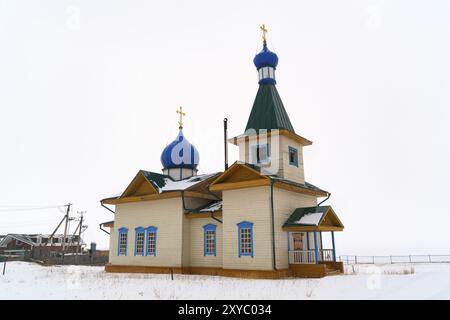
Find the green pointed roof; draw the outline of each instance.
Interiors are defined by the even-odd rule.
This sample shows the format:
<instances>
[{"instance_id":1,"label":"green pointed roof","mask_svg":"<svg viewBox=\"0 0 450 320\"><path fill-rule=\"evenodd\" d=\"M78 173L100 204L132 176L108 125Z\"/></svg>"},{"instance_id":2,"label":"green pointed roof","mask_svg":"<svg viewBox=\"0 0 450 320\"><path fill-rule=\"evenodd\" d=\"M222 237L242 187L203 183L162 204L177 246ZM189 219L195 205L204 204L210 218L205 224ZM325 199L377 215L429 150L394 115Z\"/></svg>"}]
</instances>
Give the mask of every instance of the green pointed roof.
<instances>
[{"instance_id":1,"label":"green pointed roof","mask_svg":"<svg viewBox=\"0 0 450 320\"><path fill-rule=\"evenodd\" d=\"M275 86L271 84L261 84L259 87L245 130L252 129L285 129L295 134L295 132L288 115L284 107L280 96Z\"/></svg>"}]
</instances>

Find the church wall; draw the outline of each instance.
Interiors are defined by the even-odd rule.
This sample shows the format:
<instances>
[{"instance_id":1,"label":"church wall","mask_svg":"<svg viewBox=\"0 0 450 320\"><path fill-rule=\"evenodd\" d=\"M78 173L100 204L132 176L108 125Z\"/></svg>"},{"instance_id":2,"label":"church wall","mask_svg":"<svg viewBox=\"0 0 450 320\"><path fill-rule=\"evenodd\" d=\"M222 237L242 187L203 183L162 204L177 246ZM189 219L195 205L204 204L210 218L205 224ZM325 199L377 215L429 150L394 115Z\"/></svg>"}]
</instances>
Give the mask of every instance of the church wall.
<instances>
[{"instance_id":1,"label":"church wall","mask_svg":"<svg viewBox=\"0 0 450 320\"><path fill-rule=\"evenodd\" d=\"M118 204L116 208L114 227L114 232L111 233L110 262L114 265L160 266L181 267L182 263L183 216L181 198L176 198L172 199L166 199ZM157 227L156 256L134 256L135 230L139 226L145 227L152 226ZM120 227L128 227L128 235L127 256L117 256L118 241L117 236Z\"/></svg>"},{"instance_id":2,"label":"church wall","mask_svg":"<svg viewBox=\"0 0 450 320\"><path fill-rule=\"evenodd\" d=\"M224 202L223 213L223 269L272 270L272 253L270 207L270 187L258 187L223 191L223 198ZM238 256L238 229L237 224L243 221L253 222L253 233L254 257L248 256Z\"/></svg>"},{"instance_id":3,"label":"church wall","mask_svg":"<svg viewBox=\"0 0 450 320\"><path fill-rule=\"evenodd\" d=\"M113 259L113 255L117 255L117 244L114 248L114 245L117 240L117 234L116 230L117 230L115 226L114 226L110 228L109 247L109 255L108 262L111 263L114 258Z\"/></svg>"},{"instance_id":4,"label":"church wall","mask_svg":"<svg viewBox=\"0 0 450 320\"><path fill-rule=\"evenodd\" d=\"M222 239L222 224L219 222L211 218L194 218L190 220L190 236L191 234L190 243L190 266L195 267L215 267L222 268L222 254L223 250ZM216 225L216 256L204 256L204 233L203 226L207 224L212 224Z\"/></svg>"},{"instance_id":5,"label":"church wall","mask_svg":"<svg viewBox=\"0 0 450 320\"><path fill-rule=\"evenodd\" d=\"M196 235L192 235L191 228L191 224L194 219L188 219L184 213L183 216L183 222L182 233L183 231L182 240L182 266L191 266L191 259L192 261L191 254L191 238ZM211 200L198 198L187 197L186 196L184 200L186 209L191 209L198 208L207 204L211 202Z\"/></svg>"},{"instance_id":6,"label":"church wall","mask_svg":"<svg viewBox=\"0 0 450 320\"><path fill-rule=\"evenodd\" d=\"M182 221L182 266L190 266L191 260L190 249L191 233L190 228L191 220L187 218L185 214L183 214Z\"/></svg>"},{"instance_id":7,"label":"church wall","mask_svg":"<svg viewBox=\"0 0 450 320\"><path fill-rule=\"evenodd\" d=\"M276 259L277 269L283 269L288 267L288 237L287 232L282 230L283 225L296 208L303 207L317 206L317 197L297 193L278 188L274 188L274 210L275 214L274 216ZM311 247L313 246L313 240L312 233L310 233Z\"/></svg>"}]
</instances>

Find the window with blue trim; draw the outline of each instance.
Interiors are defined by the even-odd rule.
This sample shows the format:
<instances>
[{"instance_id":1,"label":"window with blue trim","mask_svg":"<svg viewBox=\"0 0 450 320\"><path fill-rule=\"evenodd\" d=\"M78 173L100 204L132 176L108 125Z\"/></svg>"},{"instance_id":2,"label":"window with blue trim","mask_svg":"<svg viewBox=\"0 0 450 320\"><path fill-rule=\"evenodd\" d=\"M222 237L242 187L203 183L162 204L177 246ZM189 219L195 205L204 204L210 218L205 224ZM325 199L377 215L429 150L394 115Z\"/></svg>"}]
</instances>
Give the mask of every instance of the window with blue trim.
<instances>
[{"instance_id":1,"label":"window with blue trim","mask_svg":"<svg viewBox=\"0 0 450 320\"><path fill-rule=\"evenodd\" d=\"M143 227L138 227L136 228L135 229L135 248L134 255L137 256L143 256L144 254L144 242L145 238L144 229Z\"/></svg>"},{"instance_id":2,"label":"window with blue trim","mask_svg":"<svg viewBox=\"0 0 450 320\"><path fill-rule=\"evenodd\" d=\"M299 166L298 159L298 149L294 148L289 146L288 150L289 156L289 164L297 167Z\"/></svg>"},{"instance_id":3,"label":"window with blue trim","mask_svg":"<svg viewBox=\"0 0 450 320\"><path fill-rule=\"evenodd\" d=\"M216 255L216 225L212 224L208 224L203 226L204 232L204 256L211 255L217 256Z\"/></svg>"},{"instance_id":4,"label":"window with blue trim","mask_svg":"<svg viewBox=\"0 0 450 320\"><path fill-rule=\"evenodd\" d=\"M147 238L146 245L146 255L148 256L152 256L150 255L156 256L156 250L157 232L157 228L153 226L151 226L146 229L146 240Z\"/></svg>"},{"instance_id":5,"label":"window with blue trim","mask_svg":"<svg viewBox=\"0 0 450 320\"><path fill-rule=\"evenodd\" d=\"M265 163L269 162L270 159L269 144L265 144L263 145L258 145L253 147L254 161L255 162L259 164L260 163Z\"/></svg>"},{"instance_id":6,"label":"window with blue trim","mask_svg":"<svg viewBox=\"0 0 450 320\"><path fill-rule=\"evenodd\" d=\"M124 227L123 227L119 229L118 230L118 256L126 256L127 254L127 247L128 233L128 229Z\"/></svg>"},{"instance_id":7,"label":"window with blue trim","mask_svg":"<svg viewBox=\"0 0 450 320\"><path fill-rule=\"evenodd\" d=\"M238 224L237 223L238 229L238 251L239 257L244 256L249 256L253 257L254 256L253 247L253 223L246 221L244 221Z\"/></svg>"}]
</instances>

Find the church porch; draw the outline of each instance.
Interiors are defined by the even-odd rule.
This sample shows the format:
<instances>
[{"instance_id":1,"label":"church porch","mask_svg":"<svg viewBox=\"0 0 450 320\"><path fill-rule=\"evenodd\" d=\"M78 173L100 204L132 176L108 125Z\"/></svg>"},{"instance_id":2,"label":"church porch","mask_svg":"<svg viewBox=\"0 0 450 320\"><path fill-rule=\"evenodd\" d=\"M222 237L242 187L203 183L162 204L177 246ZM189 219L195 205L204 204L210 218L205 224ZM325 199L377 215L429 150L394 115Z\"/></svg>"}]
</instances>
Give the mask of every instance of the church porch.
<instances>
[{"instance_id":1,"label":"church porch","mask_svg":"<svg viewBox=\"0 0 450 320\"><path fill-rule=\"evenodd\" d=\"M288 251L289 267L292 271L293 275L299 277L310 277L319 278L328 275L343 273L343 262L337 262L335 240L335 231L343 231L343 226L339 219L331 207L325 206L323 207L318 207L300 208L296 209L283 226L283 230L287 231L288 241ZM324 236L330 240L325 242ZM327 242L329 246L323 246Z\"/></svg>"}]
</instances>

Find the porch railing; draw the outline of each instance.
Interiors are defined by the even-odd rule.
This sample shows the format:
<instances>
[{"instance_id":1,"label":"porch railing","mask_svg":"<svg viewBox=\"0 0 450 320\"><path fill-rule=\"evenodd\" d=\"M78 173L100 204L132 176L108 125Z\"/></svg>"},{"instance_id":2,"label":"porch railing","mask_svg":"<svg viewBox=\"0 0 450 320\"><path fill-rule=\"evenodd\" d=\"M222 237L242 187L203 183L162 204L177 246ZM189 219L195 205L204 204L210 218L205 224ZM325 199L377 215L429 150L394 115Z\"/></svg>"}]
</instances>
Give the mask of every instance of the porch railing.
<instances>
[{"instance_id":1,"label":"porch railing","mask_svg":"<svg viewBox=\"0 0 450 320\"><path fill-rule=\"evenodd\" d=\"M307 264L309 263L314 264L315 262L315 255L314 250L301 250L297 251L289 251L289 263L292 264Z\"/></svg>"},{"instance_id":2,"label":"porch railing","mask_svg":"<svg viewBox=\"0 0 450 320\"><path fill-rule=\"evenodd\" d=\"M291 250L293 251L289 251L289 263L292 264L315 264L316 262L315 255L315 251L313 250ZM331 249L324 249L322 250L318 250L318 256L319 262L334 261L333 250Z\"/></svg>"},{"instance_id":3,"label":"porch railing","mask_svg":"<svg viewBox=\"0 0 450 320\"><path fill-rule=\"evenodd\" d=\"M328 262L334 261L333 252L333 250L331 249L322 249L324 250L319 250L319 261L323 261Z\"/></svg>"}]
</instances>

